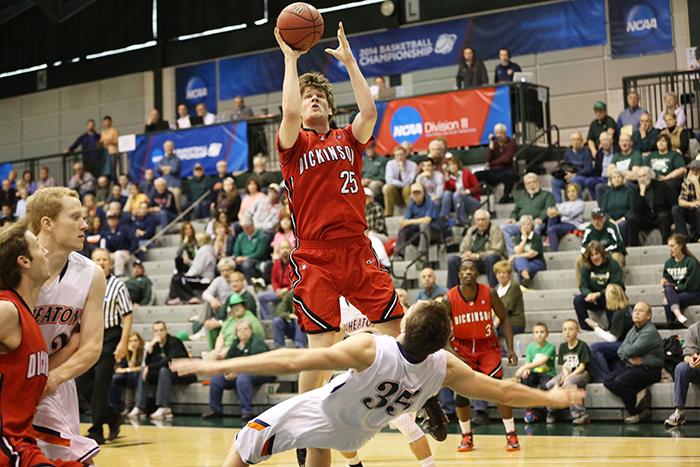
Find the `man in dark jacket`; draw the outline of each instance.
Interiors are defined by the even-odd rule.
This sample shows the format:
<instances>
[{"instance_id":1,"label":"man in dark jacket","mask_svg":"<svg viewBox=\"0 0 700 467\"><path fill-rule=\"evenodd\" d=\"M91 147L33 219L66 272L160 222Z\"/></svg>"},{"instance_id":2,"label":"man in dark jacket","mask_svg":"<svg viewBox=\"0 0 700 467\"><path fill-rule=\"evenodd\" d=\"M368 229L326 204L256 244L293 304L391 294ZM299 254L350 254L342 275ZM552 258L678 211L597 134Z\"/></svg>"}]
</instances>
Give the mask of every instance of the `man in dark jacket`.
<instances>
[{"instance_id":1,"label":"man in dark jacket","mask_svg":"<svg viewBox=\"0 0 700 467\"><path fill-rule=\"evenodd\" d=\"M552 192L557 203L563 202L562 193L568 183L575 183L581 188L580 193L582 194L594 173L593 166L593 156L589 148L584 145L583 137L580 132L573 132L570 137L571 146L566 150L560 174L555 174L551 181L552 185Z\"/></svg>"},{"instance_id":2,"label":"man in dark jacket","mask_svg":"<svg viewBox=\"0 0 700 467\"><path fill-rule=\"evenodd\" d=\"M192 204L211 188L213 184L211 178L205 175L202 165L196 162L193 169L193 175L187 178L185 182L184 192L188 205ZM193 209L190 215L191 219L201 219L210 216L210 205L209 200L205 199L197 206Z\"/></svg>"},{"instance_id":3,"label":"man in dark jacket","mask_svg":"<svg viewBox=\"0 0 700 467\"><path fill-rule=\"evenodd\" d=\"M171 408L172 384L189 384L196 381L196 375L181 377L170 371L169 366L170 361L176 358L188 358L188 353L183 343L177 338L167 332L166 324L160 320L153 324L154 338L145 345L145 364L142 372L142 376L139 380L137 390L137 404L127 416L131 419L137 419L140 415L145 415L149 386L156 385L156 402L157 410L149 416L153 420L173 419L173 414Z\"/></svg>"},{"instance_id":4,"label":"man in dark jacket","mask_svg":"<svg viewBox=\"0 0 700 467\"><path fill-rule=\"evenodd\" d=\"M132 218L133 233L138 242L138 247L150 240L155 235L158 222L155 216L149 213L148 203L142 202L137 208L133 217Z\"/></svg>"},{"instance_id":5,"label":"man in dark jacket","mask_svg":"<svg viewBox=\"0 0 700 467\"><path fill-rule=\"evenodd\" d=\"M485 85L488 84L488 77L486 69L482 61L476 59L474 50L470 47L466 47L463 51L463 58L460 62L456 79L458 89Z\"/></svg>"},{"instance_id":6,"label":"man in dark jacket","mask_svg":"<svg viewBox=\"0 0 700 467\"><path fill-rule=\"evenodd\" d=\"M513 202L511 193L517 178L514 168L514 161L518 148L517 143L511 138L507 137L506 126L501 123L497 123L494 128L494 134L489 136L489 147L487 155L487 169L482 171L477 171L475 175L479 181L494 187L501 183L505 184L503 196L498 203L506 203Z\"/></svg>"},{"instance_id":7,"label":"man in dark jacket","mask_svg":"<svg viewBox=\"0 0 700 467\"><path fill-rule=\"evenodd\" d=\"M648 232L659 227L664 245L671 234L672 216L671 210L674 202L666 183L652 179L652 173L651 168L644 166L638 168L638 186L632 190L631 205L631 212L627 219L627 223L629 235L629 246L637 246L641 244L639 235L641 231Z\"/></svg>"},{"instance_id":8,"label":"man in dark jacket","mask_svg":"<svg viewBox=\"0 0 700 467\"><path fill-rule=\"evenodd\" d=\"M638 423L640 419L648 415L651 401L651 394L647 388L660 380L664 361L664 352L662 339L656 328L651 322L652 313L650 305L644 302L638 302L634 308L632 318L634 326L627 334L618 351L618 355L624 363L623 367L610 374L603 384L611 392L622 399L629 414L624 421L628 424Z\"/></svg>"}]
</instances>

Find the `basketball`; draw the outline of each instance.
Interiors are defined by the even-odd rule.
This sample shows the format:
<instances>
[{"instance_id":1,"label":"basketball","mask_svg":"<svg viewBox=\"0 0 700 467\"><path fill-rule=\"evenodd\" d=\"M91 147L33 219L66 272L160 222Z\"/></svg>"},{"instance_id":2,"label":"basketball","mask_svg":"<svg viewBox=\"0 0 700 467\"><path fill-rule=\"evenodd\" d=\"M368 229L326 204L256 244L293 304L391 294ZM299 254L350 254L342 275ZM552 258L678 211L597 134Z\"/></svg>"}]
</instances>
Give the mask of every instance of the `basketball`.
<instances>
[{"instance_id":1,"label":"basketball","mask_svg":"<svg viewBox=\"0 0 700 467\"><path fill-rule=\"evenodd\" d=\"M294 49L299 50L308 50L319 42L324 32L324 24L322 16L314 6L301 2L297 2L289 5L283 9L277 19L276 26L279 30L283 40Z\"/></svg>"}]
</instances>

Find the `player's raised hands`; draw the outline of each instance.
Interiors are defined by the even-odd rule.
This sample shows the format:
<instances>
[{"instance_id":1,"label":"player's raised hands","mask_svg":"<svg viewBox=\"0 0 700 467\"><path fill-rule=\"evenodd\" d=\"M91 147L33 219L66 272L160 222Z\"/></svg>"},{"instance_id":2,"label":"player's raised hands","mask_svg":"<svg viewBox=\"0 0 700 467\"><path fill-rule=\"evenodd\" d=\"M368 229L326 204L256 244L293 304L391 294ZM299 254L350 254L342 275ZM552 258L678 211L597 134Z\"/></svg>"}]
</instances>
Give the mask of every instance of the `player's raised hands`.
<instances>
[{"instance_id":1,"label":"player's raised hands","mask_svg":"<svg viewBox=\"0 0 700 467\"><path fill-rule=\"evenodd\" d=\"M306 53L310 49L304 50L296 50L291 48L283 39L278 28L274 28L274 34L276 39L285 57L290 58L296 60L302 55Z\"/></svg>"},{"instance_id":2,"label":"player's raised hands","mask_svg":"<svg viewBox=\"0 0 700 467\"><path fill-rule=\"evenodd\" d=\"M354 57L348 41L345 34L343 24L344 23L340 22L338 28L337 36L339 44L336 49L326 48L325 52L331 55L343 63L347 64L353 61Z\"/></svg>"},{"instance_id":3,"label":"player's raised hands","mask_svg":"<svg viewBox=\"0 0 700 467\"><path fill-rule=\"evenodd\" d=\"M567 387L568 388L556 387L548 392L550 402L549 400L548 406L555 408L561 408L559 409L567 408L573 405L582 405L585 398L586 390L582 389Z\"/></svg>"}]
</instances>

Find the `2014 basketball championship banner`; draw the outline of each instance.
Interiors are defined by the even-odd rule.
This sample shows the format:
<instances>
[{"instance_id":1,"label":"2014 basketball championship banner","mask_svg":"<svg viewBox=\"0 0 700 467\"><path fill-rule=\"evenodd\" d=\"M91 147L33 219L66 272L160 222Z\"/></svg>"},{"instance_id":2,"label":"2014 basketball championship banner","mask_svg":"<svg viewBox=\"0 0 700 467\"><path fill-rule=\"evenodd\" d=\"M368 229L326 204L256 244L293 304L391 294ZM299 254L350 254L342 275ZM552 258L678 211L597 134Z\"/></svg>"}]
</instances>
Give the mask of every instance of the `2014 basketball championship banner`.
<instances>
[{"instance_id":1,"label":"2014 basketball championship banner","mask_svg":"<svg viewBox=\"0 0 700 467\"><path fill-rule=\"evenodd\" d=\"M247 121L234 122L182 130L143 134L136 137L136 145L135 150L129 153L130 180L142 180L145 169L154 168L164 156L163 145L168 139L174 143L175 153L181 161L181 177L185 178L192 175L195 164L200 163L207 175L216 175L216 163L224 159L228 165L228 172L240 172L249 170L248 155Z\"/></svg>"},{"instance_id":2,"label":"2014 basketball championship banner","mask_svg":"<svg viewBox=\"0 0 700 467\"><path fill-rule=\"evenodd\" d=\"M503 123L507 129L507 134L512 134L511 119L510 91L508 86L492 87L449 92L395 100L379 104L380 118L375 136L377 149L380 154L390 154L396 146L406 141L412 143L415 150L421 151L427 150L429 142L436 138L446 138L449 147L484 145L488 143L488 137L496 123Z\"/></svg>"}]
</instances>

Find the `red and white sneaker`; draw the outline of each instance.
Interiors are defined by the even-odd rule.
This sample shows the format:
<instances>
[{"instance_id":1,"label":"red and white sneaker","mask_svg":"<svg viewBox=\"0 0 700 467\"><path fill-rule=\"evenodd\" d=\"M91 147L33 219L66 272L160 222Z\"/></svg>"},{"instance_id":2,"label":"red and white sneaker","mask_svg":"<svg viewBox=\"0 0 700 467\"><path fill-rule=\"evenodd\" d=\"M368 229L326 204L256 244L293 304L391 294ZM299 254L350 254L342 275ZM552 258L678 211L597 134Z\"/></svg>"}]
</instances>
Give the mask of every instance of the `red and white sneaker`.
<instances>
[{"instance_id":1,"label":"red and white sneaker","mask_svg":"<svg viewBox=\"0 0 700 467\"><path fill-rule=\"evenodd\" d=\"M514 451L518 451L520 450L520 446L516 431L512 431L514 432L507 433L506 437L507 443L505 447L506 451L512 452Z\"/></svg>"},{"instance_id":2,"label":"red and white sneaker","mask_svg":"<svg viewBox=\"0 0 700 467\"><path fill-rule=\"evenodd\" d=\"M468 452L474 450L473 435L471 432L466 434L462 434L462 438L457 448L457 452Z\"/></svg>"}]
</instances>

